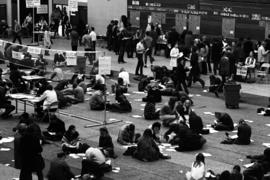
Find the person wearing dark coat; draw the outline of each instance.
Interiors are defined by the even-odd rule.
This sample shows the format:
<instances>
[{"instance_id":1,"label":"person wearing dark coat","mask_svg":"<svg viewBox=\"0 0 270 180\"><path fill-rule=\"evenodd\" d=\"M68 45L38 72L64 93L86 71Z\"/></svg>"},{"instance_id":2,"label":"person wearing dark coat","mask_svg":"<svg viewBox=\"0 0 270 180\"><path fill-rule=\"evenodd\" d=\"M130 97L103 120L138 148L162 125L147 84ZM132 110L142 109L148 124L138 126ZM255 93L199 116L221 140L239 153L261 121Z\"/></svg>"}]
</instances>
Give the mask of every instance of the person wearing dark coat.
<instances>
[{"instance_id":1,"label":"person wearing dark coat","mask_svg":"<svg viewBox=\"0 0 270 180\"><path fill-rule=\"evenodd\" d=\"M53 141L60 141L62 138L66 130L65 129L65 124L62 120L58 119L55 115L51 117L51 120L47 129L47 131L44 131L43 134L45 138L45 139Z\"/></svg>"},{"instance_id":2,"label":"person wearing dark coat","mask_svg":"<svg viewBox=\"0 0 270 180\"><path fill-rule=\"evenodd\" d=\"M105 106L105 102L106 104L104 97L104 95L102 91L99 90L95 92L92 96L90 100L90 104L89 102L90 108L92 110L104 110Z\"/></svg>"},{"instance_id":3,"label":"person wearing dark coat","mask_svg":"<svg viewBox=\"0 0 270 180\"><path fill-rule=\"evenodd\" d=\"M235 165L232 170L230 180L242 180L243 179L243 175L241 173L241 169L239 165Z\"/></svg>"},{"instance_id":4,"label":"person wearing dark coat","mask_svg":"<svg viewBox=\"0 0 270 180\"><path fill-rule=\"evenodd\" d=\"M219 63L222 56L222 50L223 46L221 41L217 39L215 39L212 46L212 52L211 50L213 65L214 75L217 75L217 71L219 68Z\"/></svg>"},{"instance_id":5,"label":"person wearing dark coat","mask_svg":"<svg viewBox=\"0 0 270 180\"><path fill-rule=\"evenodd\" d=\"M239 121L238 131L237 133L238 137L237 138L234 142L234 144L245 145L246 145L250 144L250 140L252 132L251 127L242 119L240 120Z\"/></svg>"},{"instance_id":6,"label":"person wearing dark coat","mask_svg":"<svg viewBox=\"0 0 270 180\"><path fill-rule=\"evenodd\" d=\"M215 112L215 117L217 118L217 122L215 122L212 126L215 130L222 131L232 131L234 128L234 124L232 119L229 114L225 113L217 112Z\"/></svg>"},{"instance_id":7,"label":"person wearing dark coat","mask_svg":"<svg viewBox=\"0 0 270 180\"><path fill-rule=\"evenodd\" d=\"M67 80L61 80L56 86L54 89L57 91L61 91L65 89L69 83L69 81Z\"/></svg>"},{"instance_id":8,"label":"person wearing dark coat","mask_svg":"<svg viewBox=\"0 0 270 180\"><path fill-rule=\"evenodd\" d=\"M132 107L130 103L126 97L125 95L120 95L117 99L117 103L107 104L107 109L112 112L116 112L123 113L130 112L132 111Z\"/></svg>"},{"instance_id":9,"label":"person wearing dark coat","mask_svg":"<svg viewBox=\"0 0 270 180\"><path fill-rule=\"evenodd\" d=\"M70 180L74 178L74 174L71 172L70 168L66 162L65 161L65 153L58 153L57 156L57 158L51 161L50 166L49 172L48 172L47 176L48 180Z\"/></svg>"},{"instance_id":10,"label":"person wearing dark coat","mask_svg":"<svg viewBox=\"0 0 270 180\"><path fill-rule=\"evenodd\" d=\"M177 77L175 77L176 83L176 90L178 91L182 91L183 88L184 90L187 94L189 94L188 87L187 89L186 78L187 80L186 72L189 70L184 67L185 62L185 58L183 57L177 59L177 64L175 76Z\"/></svg>"},{"instance_id":11,"label":"person wearing dark coat","mask_svg":"<svg viewBox=\"0 0 270 180\"><path fill-rule=\"evenodd\" d=\"M139 140L137 144L137 147L133 155L133 157L142 161L149 162L156 161L161 158L166 159L170 158L168 156L164 156L160 151L159 148L153 138L151 129L146 129L143 134L143 135Z\"/></svg>"},{"instance_id":12,"label":"person wearing dark coat","mask_svg":"<svg viewBox=\"0 0 270 180\"><path fill-rule=\"evenodd\" d=\"M116 158L116 156L114 152L114 145L112 141L112 139L109 133L107 128L105 127L104 127L100 128L100 129L99 146L106 157L109 157Z\"/></svg>"},{"instance_id":13,"label":"person wearing dark coat","mask_svg":"<svg viewBox=\"0 0 270 180\"><path fill-rule=\"evenodd\" d=\"M226 83L227 76L228 78L230 74L230 65L229 54L230 48L227 48L226 51L222 57L220 61L219 75L222 77L222 82L223 84Z\"/></svg>"},{"instance_id":14,"label":"person wearing dark coat","mask_svg":"<svg viewBox=\"0 0 270 180\"><path fill-rule=\"evenodd\" d=\"M205 83L200 77L200 73L199 60L198 62L199 58L199 49L196 47L194 47L193 50L193 52L191 56L191 60L190 64L192 68L191 67L189 78L187 79L189 79L188 83L188 87L191 87L192 81L193 81L194 84L196 82L199 81L203 89L205 85Z\"/></svg>"},{"instance_id":15,"label":"person wearing dark coat","mask_svg":"<svg viewBox=\"0 0 270 180\"><path fill-rule=\"evenodd\" d=\"M260 155L251 155L245 156L249 159L251 159L251 162L255 163L250 167L243 171L244 179L247 180L261 180L264 174L266 174L270 169L270 148L266 148L264 151L264 153Z\"/></svg>"},{"instance_id":16,"label":"person wearing dark coat","mask_svg":"<svg viewBox=\"0 0 270 180\"><path fill-rule=\"evenodd\" d=\"M21 140L25 133L27 128L27 125L24 123L20 123L22 124L18 124L16 130L14 137L14 158L15 162L14 165L16 169L21 169L22 165L22 159L21 161L23 154L19 154L21 153Z\"/></svg>"},{"instance_id":17,"label":"person wearing dark coat","mask_svg":"<svg viewBox=\"0 0 270 180\"><path fill-rule=\"evenodd\" d=\"M193 133L200 134L207 134L210 132L204 129L203 128L203 122L201 117L197 115L194 111L191 111L189 115L189 121L190 129L191 129Z\"/></svg>"},{"instance_id":18,"label":"person wearing dark coat","mask_svg":"<svg viewBox=\"0 0 270 180\"><path fill-rule=\"evenodd\" d=\"M40 139L36 136L35 137L34 131L35 131L33 127L29 126L26 131L25 135L22 137L20 146L20 154L23 154L22 159L22 165L20 173L20 180L32 180L32 172L33 172L37 173L38 179L39 180L43 180L43 175L42 171L45 166L44 160L41 154L42 152L42 148L40 143Z\"/></svg>"},{"instance_id":19,"label":"person wearing dark coat","mask_svg":"<svg viewBox=\"0 0 270 180\"><path fill-rule=\"evenodd\" d=\"M5 112L0 116L3 118L7 118L12 111L15 110L15 106L12 105L10 101L8 101L8 99L6 95L6 89L4 83L0 83L0 108L5 109Z\"/></svg>"},{"instance_id":20,"label":"person wearing dark coat","mask_svg":"<svg viewBox=\"0 0 270 180\"><path fill-rule=\"evenodd\" d=\"M159 119L159 111L156 110L155 106L155 102L147 102L144 109L144 118L147 120L155 120Z\"/></svg>"}]
</instances>

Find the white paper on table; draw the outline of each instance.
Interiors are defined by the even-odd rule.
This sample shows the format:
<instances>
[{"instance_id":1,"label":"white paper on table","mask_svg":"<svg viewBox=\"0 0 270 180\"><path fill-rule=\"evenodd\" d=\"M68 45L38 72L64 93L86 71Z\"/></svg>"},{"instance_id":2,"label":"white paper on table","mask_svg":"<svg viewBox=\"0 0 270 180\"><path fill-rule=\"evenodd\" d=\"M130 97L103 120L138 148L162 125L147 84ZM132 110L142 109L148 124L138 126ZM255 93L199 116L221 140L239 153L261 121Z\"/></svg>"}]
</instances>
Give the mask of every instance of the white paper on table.
<instances>
[{"instance_id":1,"label":"white paper on table","mask_svg":"<svg viewBox=\"0 0 270 180\"><path fill-rule=\"evenodd\" d=\"M130 96L130 94L128 93L124 93L125 96Z\"/></svg>"},{"instance_id":2,"label":"white paper on table","mask_svg":"<svg viewBox=\"0 0 270 180\"><path fill-rule=\"evenodd\" d=\"M243 167L248 168L254 165L254 163L251 163L243 165Z\"/></svg>"},{"instance_id":3,"label":"white paper on table","mask_svg":"<svg viewBox=\"0 0 270 180\"><path fill-rule=\"evenodd\" d=\"M205 115L213 115L214 117L215 114L211 112L204 112Z\"/></svg>"},{"instance_id":4,"label":"white paper on table","mask_svg":"<svg viewBox=\"0 0 270 180\"><path fill-rule=\"evenodd\" d=\"M210 157L213 156L209 153L201 153L206 157Z\"/></svg>"},{"instance_id":5,"label":"white paper on table","mask_svg":"<svg viewBox=\"0 0 270 180\"><path fill-rule=\"evenodd\" d=\"M146 104L142 104L139 106L145 107Z\"/></svg>"},{"instance_id":6,"label":"white paper on table","mask_svg":"<svg viewBox=\"0 0 270 180\"><path fill-rule=\"evenodd\" d=\"M245 120L246 122L253 123L255 121L251 120Z\"/></svg>"},{"instance_id":7,"label":"white paper on table","mask_svg":"<svg viewBox=\"0 0 270 180\"><path fill-rule=\"evenodd\" d=\"M262 143L263 146L270 148L270 143Z\"/></svg>"},{"instance_id":8,"label":"white paper on table","mask_svg":"<svg viewBox=\"0 0 270 180\"><path fill-rule=\"evenodd\" d=\"M133 118L142 118L142 116L138 115L132 115Z\"/></svg>"},{"instance_id":9,"label":"white paper on table","mask_svg":"<svg viewBox=\"0 0 270 180\"><path fill-rule=\"evenodd\" d=\"M8 148L0 148L0 151L10 151L12 149Z\"/></svg>"},{"instance_id":10,"label":"white paper on table","mask_svg":"<svg viewBox=\"0 0 270 180\"><path fill-rule=\"evenodd\" d=\"M76 154L69 154L69 156L75 159L79 159L80 157Z\"/></svg>"}]
</instances>

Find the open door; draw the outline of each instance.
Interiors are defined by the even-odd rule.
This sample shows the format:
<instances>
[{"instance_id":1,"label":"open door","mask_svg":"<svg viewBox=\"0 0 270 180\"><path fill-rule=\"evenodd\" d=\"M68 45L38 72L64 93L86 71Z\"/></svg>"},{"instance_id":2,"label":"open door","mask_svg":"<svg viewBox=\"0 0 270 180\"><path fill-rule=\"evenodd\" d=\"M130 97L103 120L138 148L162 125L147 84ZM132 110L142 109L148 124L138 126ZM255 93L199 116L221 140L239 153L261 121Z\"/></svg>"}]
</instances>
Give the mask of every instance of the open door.
<instances>
[{"instance_id":1,"label":"open door","mask_svg":"<svg viewBox=\"0 0 270 180\"><path fill-rule=\"evenodd\" d=\"M201 17L196 15L189 15L188 21L189 25L189 30L193 32L193 34L200 34L200 23Z\"/></svg>"},{"instance_id":2,"label":"open door","mask_svg":"<svg viewBox=\"0 0 270 180\"><path fill-rule=\"evenodd\" d=\"M176 21L175 24L176 30L177 32L182 33L184 29L185 31L187 28L187 15L185 14L176 14L175 21Z\"/></svg>"},{"instance_id":3,"label":"open door","mask_svg":"<svg viewBox=\"0 0 270 180\"><path fill-rule=\"evenodd\" d=\"M235 36L235 19L233 18L222 18L222 36L226 38L234 38Z\"/></svg>"}]
</instances>

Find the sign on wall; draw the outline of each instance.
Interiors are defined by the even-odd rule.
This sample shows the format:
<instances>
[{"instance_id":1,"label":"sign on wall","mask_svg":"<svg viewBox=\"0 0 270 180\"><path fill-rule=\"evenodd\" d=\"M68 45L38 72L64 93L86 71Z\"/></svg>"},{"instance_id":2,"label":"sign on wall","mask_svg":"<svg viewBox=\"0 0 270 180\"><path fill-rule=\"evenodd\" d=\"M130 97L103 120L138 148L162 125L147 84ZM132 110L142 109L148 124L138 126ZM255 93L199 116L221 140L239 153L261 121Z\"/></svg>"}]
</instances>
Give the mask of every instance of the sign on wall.
<instances>
[{"instance_id":1,"label":"sign on wall","mask_svg":"<svg viewBox=\"0 0 270 180\"><path fill-rule=\"evenodd\" d=\"M78 11L78 1L76 0L70 0L68 1L69 11L76 12Z\"/></svg>"},{"instance_id":2,"label":"sign on wall","mask_svg":"<svg viewBox=\"0 0 270 180\"><path fill-rule=\"evenodd\" d=\"M98 74L103 75L111 74L111 57L107 56L103 56L105 57L99 57L99 59L98 64L99 62Z\"/></svg>"},{"instance_id":3,"label":"sign on wall","mask_svg":"<svg viewBox=\"0 0 270 180\"><path fill-rule=\"evenodd\" d=\"M26 7L29 8L33 8L41 5L40 0L26 0Z\"/></svg>"},{"instance_id":4,"label":"sign on wall","mask_svg":"<svg viewBox=\"0 0 270 180\"><path fill-rule=\"evenodd\" d=\"M43 4L43 5L38 6L37 9L37 14L47 14L48 12L48 5Z\"/></svg>"}]
</instances>

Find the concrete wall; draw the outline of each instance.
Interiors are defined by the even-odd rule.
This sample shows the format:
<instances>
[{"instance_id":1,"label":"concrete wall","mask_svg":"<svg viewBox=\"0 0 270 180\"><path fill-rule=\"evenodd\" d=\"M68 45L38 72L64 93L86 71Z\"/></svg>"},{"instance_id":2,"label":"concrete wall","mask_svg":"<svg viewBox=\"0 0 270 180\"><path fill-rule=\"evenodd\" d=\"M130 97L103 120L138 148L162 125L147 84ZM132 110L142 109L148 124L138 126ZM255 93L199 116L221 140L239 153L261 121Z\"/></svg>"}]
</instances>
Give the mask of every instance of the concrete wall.
<instances>
[{"instance_id":1,"label":"concrete wall","mask_svg":"<svg viewBox=\"0 0 270 180\"><path fill-rule=\"evenodd\" d=\"M114 19L120 19L121 15L127 15L127 0L88 0L88 23L90 26L94 26L98 35L105 35L106 33L107 26L113 18Z\"/></svg>"}]
</instances>

